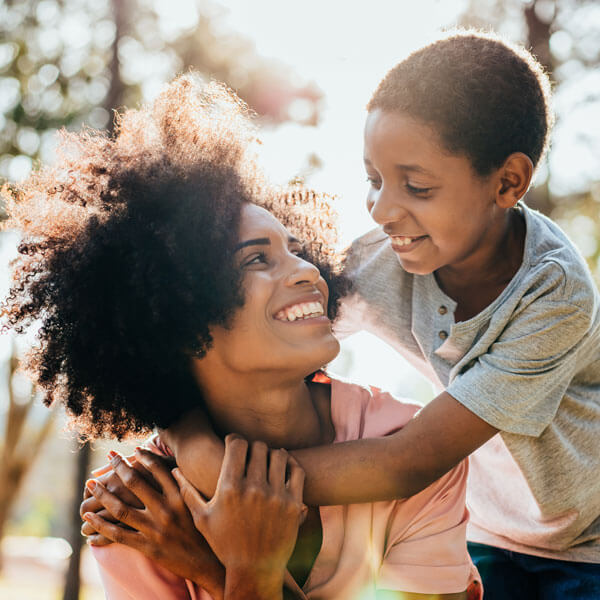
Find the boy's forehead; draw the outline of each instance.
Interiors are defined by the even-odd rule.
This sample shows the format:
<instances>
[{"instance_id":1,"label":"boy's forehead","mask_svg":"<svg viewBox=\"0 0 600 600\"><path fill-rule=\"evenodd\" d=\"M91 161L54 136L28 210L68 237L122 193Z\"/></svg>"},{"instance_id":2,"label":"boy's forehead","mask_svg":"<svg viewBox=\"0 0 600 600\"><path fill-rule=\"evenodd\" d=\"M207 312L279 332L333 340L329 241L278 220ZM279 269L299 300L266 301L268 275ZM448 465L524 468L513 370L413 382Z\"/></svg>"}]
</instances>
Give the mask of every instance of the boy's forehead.
<instances>
[{"instance_id":1,"label":"boy's forehead","mask_svg":"<svg viewBox=\"0 0 600 600\"><path fill-rule=\"evenodd\" d=\"M368 114L364 134L364 160L367 165L374 162L384 153L386 160L391 159L400 167L417 172L435 171L435 165L439 162L452 156L443 145L439 134L429 125L401 112L384 111L377 109ZM428 164L433 168L428 170Z\"/></svg>"}]
</instances>

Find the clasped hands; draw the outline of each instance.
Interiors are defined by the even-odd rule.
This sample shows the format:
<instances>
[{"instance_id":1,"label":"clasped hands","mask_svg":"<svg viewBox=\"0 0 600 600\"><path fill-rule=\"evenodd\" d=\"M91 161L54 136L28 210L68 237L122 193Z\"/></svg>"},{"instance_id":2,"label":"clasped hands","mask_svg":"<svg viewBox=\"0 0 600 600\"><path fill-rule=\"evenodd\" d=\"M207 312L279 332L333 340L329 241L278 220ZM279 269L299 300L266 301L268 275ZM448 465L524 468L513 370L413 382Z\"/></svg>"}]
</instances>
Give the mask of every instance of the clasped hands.
<instances>
[{"instance_id":1,"label":"clasped hands","mask_svg":"<svg viewBox=\"0 0 600 600\"><path fill-rule=\"evenodd\" d=\"M257 598L280 598L287 563L294 549L299 527L306 513L302 498L304 473L295 460L284 450L269 450L263 442L254 442L250 448L245 440L233 434L225 439L225 454L215 494L211 500L205 499L183 475L178 468L172 470L168 460L139 447L131 461L112 452L111 464L112 470L87 483L81 514L85 522L82 531L94 546L117 542L135 548L165 568L202 586L214 597L243 597L250 592Z\"/></svg>"}]
</instances>

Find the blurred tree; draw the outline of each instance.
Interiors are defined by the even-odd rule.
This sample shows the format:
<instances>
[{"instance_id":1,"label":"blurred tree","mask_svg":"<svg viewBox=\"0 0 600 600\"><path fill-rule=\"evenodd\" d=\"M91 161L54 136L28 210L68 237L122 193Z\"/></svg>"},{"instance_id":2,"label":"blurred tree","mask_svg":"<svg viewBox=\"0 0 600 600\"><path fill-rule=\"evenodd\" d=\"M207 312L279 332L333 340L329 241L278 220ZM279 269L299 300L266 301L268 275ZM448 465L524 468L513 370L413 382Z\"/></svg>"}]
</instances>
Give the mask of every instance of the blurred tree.
<instances>
[{"instance_id":1,"label":"blurred tree","mask_svg":"<svg viewBox=\"0 0 600 600\"><path fill-rule=\"evenodd\" d=\"M64 126L75 130L84 123L95 128L106 128L111 121L111 111L123 105L132 106L152 98L162 84L179 72L192 68L209 77L225 81L260 115L272 122L292 120L307 124L316 124L319 116L321 93L313 84L300 84L294 81L294 74L282 64L258 57L251 42L222 28L224 9L215 4L199 0L12 0L0 4L0 178L19 180L29 173L33 160L52 161L55 129ZM116 77L122 86L122 97L114 95Z\"/></svg>"},{"instance_id":2,"label":"blurred tree","mask_svg":"<svg viewBox=\"0 0 600 600\"><path fill-rule=\"evenodd\" d=\"M63 127L78 130L83 124L112 132L114 110L151 99L162 84L179 72L193 68L205 76L225 81L266 121L277 123L289 120L315 126L319 117L321 93L313 84L298 84L287 66L258 57L251 42L222 27L223 7L201 0L8 0L0 4L0 179L17 181L26 177L37 161L52 163L56 129ZM89 464L89 445L83 445L78 451L70 531L67 535L73 551L65 582L64 600L75 600L79 594L79 562L81 543L78 507ZM6 440L16 447L21 431L13 419L7 426ZM10 508L9 504L3 513L0 504L0 530ZM11 502L16 494L16 486L2 486L11 491Z\"/></svg>"},{"instance_id":3,"label":"blurred tree","mask_svg":"<svg viewBox=\"0 0 600 600\"><path fill-rule=\"evenodd\" d=\"M18 361L15 349L13 345L13 352L9 363L7 388L8 405L5 418L3 435L0 441L0 540L1 540L12 508L22 484L33 464L43 443L52 430L54 412L49 412L41 424L33 425L30 418L35 399L35 389L22 380L18 381L18 377L24 377L17 373ZM0 552L0 570L2 566L2 556Z\"/></svg>"},{"instance_id":4,"label":"blurred tree","mask_svg":"<svg viewBox=\"0 0 600 600\"><path fill-rule=\"evenodd\" d=\"M596 279L600 284L600 196L597 183L600 179L600 38L600 4L595 0L470 0L459 24L494 30L513 40L519 41L529 48L547 70L552 80L554 91L554 106L557 118L550 154L541 169L535 187L527 194L528 203L558 221L576 243L588 261Z\"/></svg>"}]
</instances>

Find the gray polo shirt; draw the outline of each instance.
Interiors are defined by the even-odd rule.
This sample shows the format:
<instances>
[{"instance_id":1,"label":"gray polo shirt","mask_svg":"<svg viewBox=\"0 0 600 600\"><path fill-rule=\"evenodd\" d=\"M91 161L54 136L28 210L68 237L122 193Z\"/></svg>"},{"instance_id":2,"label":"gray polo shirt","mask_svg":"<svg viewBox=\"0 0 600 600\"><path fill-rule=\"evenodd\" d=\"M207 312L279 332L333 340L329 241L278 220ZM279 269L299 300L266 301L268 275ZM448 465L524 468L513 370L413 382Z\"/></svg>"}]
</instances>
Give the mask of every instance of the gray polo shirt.
<instances>
[{"instance_id":1,"label":"gray polo shirt","mask_svg":"<svg viewBox=\"0 0 600 600\"><path fill-rule=\"evenodd\" d=\"M468 500L471 513L470 539L522 552L566 560L600 562L600 296L583 258L568 238L553 221L519 203L519 208L525 216L526 236L523 263L501 295L480 313L465 322L454 322L455 302L441 291L433 274L421 276L405 272L391 249L386 235L378 227L353 243L347 266L355 285L353 293L345 301L337 331L344 335L360 330L368 330L392 345L439 388L448 392L470 410L501 431L472 456Z\"/></svg>"}]
</instances>

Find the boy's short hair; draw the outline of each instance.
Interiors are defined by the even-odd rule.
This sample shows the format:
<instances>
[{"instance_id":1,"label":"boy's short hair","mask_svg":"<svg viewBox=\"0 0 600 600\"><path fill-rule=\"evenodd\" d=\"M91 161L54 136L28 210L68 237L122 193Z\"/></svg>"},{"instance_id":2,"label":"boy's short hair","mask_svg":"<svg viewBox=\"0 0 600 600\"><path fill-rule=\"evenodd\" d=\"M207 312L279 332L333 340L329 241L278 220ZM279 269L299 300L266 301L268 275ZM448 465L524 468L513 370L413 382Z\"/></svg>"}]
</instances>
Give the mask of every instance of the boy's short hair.
<instances>
[{"instance_id":1,"label":"boy's short hair","mask_svg":"<svg viewBox=\"0 0 600 600\"><path fill-rule=\"evenodd\" d=\"M483 176L498 168L512 152L523 152L537 165L547 149L553 118L550 106L550 82L542 67L528 51L508 43L495 35L473 31L460 31L415 51L389 71L377 88L367 106L369 112L377 109L404 113L433 127L438 133L446 149L453 153L466 155L471 161L476 172Z\"/></svg>"}]
</instances>

